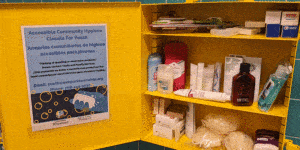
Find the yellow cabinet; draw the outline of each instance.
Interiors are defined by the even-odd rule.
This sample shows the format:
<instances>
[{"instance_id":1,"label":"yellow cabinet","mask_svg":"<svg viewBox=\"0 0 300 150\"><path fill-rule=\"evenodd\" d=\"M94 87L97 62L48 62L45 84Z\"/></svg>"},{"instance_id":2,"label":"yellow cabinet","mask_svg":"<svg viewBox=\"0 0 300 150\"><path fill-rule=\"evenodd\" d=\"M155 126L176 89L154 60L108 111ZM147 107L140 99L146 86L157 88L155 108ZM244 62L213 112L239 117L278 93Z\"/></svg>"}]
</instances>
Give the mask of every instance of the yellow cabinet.
<instances>
[{"instance_id":1,"label":"yellow cabinet","mask_svg":"<svg viewBox=\"0 0 300 150\"><path fill-rule=\"evenodd\" d=\"M263 35L221 37L213 36L208 33L192 33L178 34L153 32L148 24L171 11L183 17L199 19L205 19L212 16L219 17L242 24L247 20L264 21L266 10L299 10L300 3L285 3L225 2L223 3L197 3L175 4L156 4L142 5L138 3L50 3L0 4L0 42L1 86L0 93L1 97L0 104L4 144L7 150L32 149L96 149L138 140L141 140L176 149L201 149L190 146L190 140L185 135L177 142L153 136L152 131L153 122L152 107L153 97L171 98L177 103L196 102L196 120L197 126L201 126L201 119L210 112L221 113L233 112L241 116L241 129L253 137L256 129L268 129L280 131L281 149L285 138L285 126L287 117L292 80L292 74L279 95L273 109L267 113L259 111L256 103L249 107L239 107L233 106L229 103L221 103L177 96L173 94L163 95L157 92L147 92L147 59L150 54L157 51L163 52L164 44L173 40L182 41L189 47L188 64L202 62L206 63L223 62L228 54L237 54L263 58L260 91L280 59L288 59L294 67L298 38L267 38ZM96 24L106 23L108 28L108 60L109 93L110 119L77 125L41 131L32 132L30 118L30 108L28 100L26 75L21 32L21 26L36 25ZM189 86L189 67L187 73L187 89Z\"/></svg>"}]
</instances>

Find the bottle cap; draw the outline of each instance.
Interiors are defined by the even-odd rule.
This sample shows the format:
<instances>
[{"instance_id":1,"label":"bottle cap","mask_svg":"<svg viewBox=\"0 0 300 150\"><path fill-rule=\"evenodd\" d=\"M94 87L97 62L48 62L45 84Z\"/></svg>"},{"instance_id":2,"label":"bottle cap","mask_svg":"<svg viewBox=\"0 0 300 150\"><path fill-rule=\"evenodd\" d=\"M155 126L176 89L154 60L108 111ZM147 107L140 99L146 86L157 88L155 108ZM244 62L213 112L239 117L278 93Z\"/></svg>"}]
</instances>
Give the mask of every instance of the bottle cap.
<instances>
[{"instance_id":1,"label":"bottle cap","mask_svg":"<svg viewBox=\"0 0 300 150\"><path fill-rule=\"evenodd\" d=\"M245 72L249 73L250 71L250 66L252 66L248 63L241 63L240 66L240 72Z\"/></svg>"}]
</instances>

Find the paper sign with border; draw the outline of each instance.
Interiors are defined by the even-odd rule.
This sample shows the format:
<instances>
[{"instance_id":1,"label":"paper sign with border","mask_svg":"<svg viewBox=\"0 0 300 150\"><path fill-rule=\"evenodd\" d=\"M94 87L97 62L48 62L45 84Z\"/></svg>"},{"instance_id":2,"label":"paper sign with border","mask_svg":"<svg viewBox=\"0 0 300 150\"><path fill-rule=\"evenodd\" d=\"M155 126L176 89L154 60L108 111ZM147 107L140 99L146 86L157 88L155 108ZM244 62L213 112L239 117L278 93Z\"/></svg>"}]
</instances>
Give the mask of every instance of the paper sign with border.
<instances>
[{"instance_id":1,"label":"paper sign with border","mask_svg":"<svg viewBox=\"0 0 300 150\"><path fill-rule=\"evenodd\" d=\"M96 121L109 119L109 100L108 71L107 24L75 24L73 25L53 25L23 26L21 27L27 79L27 85L31 119L32 127L32 131L36 131Z\"/></svg>"}]
</instances>

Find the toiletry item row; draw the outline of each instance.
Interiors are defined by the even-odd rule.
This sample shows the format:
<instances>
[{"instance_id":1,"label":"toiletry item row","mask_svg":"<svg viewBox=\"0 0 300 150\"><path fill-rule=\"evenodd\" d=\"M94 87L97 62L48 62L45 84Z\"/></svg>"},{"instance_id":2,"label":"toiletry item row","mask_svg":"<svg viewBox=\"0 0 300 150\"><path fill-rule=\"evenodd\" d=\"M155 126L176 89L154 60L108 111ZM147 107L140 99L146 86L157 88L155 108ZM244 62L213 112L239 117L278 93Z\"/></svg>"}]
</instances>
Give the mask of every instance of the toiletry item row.
<instances>
[{"instance_id":1,"label":"toiletry item row","mask_svg":"<svg viewBox=\"0 0 300 150\"><path fill-rule=\"evenodd\" d=\"M214 64L208 64L206 68L204 63L191 64L190 69L190 89L185 89L185 78L187 55L187 47L184 43L176 42L171 42L165 46L165 64L162 64L162 57L160 54L156 53L150 55L148 61L148 91L158 91L163 94L169 94L175 91L174 94L182 96L211 100L222 102L231 101L232 104L236 106L251 106L255 102L259 102L259 106L260 110L267 112L269 111L285 81L287 80L288 76L292 71L291 65L287 62L279 64L276 73L269 80L260 94L259 92L262 58L250 57L242 55L231 55L225 58L223 93L220 92L220 84L222 73L222 63L218 62Z\"/></svg>"},{"instance_id":2,"label":"toiletry item row","mask_svg":"<svg viewBox=\"0 0 300 150\"><path fill-rule=\"evenodd\" d=\"M153 127L153 135L172 140L174 137L176 142L180 140L181 136L185 134L192 141L191 144L205 149L210 148L226 147L226 149L235 149L256 150L263 150L267 149L274 150L279 150L279 132L263 129L257 129L255 135L255 139L240 130L240 122L238 116L229 114L225 115L221 114L215 114L211 113L205 116L201 121L201 125L196 130L195 117L195 104L191 103L188 103L188 106L177 104L173 104L171 100L162 98L154 98L154 108L153 113L156 114L156 121ZM173 116L168 112L175 112L174 109L179 115Z\"/></svg>"}]
</instances>

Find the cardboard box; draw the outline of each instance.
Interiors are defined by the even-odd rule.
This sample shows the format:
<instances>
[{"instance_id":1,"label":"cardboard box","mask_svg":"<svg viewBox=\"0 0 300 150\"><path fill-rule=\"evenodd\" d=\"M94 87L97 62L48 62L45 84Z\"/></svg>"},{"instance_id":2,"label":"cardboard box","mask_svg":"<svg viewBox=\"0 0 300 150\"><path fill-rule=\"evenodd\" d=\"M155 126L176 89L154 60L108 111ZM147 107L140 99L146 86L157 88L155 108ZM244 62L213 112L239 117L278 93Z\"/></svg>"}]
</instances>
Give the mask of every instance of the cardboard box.
<instances>
[{"instance_id":1,"label":"cardboard box","mask_svg":"<svg viewBox=\"0 0 300 150\"><path fill-rule=\"evenodd\" d=\"M266 37L278 37L280 36L280 32L281 16L282 12L280 11L267 11L266 14L265 23L267 24L266 27Z\"/></svg>"},{"instance_id":2,"label":"cardboard box","mask_svg":"<svg viewBox=\"0 0 300 150\"><path fill-rule=\"evenodd\" d=\"M298 33L299 14L299 12L295 11L285 11L283 12L282 13L282 17L281 22L282 28L282 32L281 36L284 37L290 37L292 38L297 37Z\"/></svg>"},{"instance_id":3,"label":"cardboard box","mask_svg":"<svg viewBox=\"0 0 300 150\"><path fill-rule=\"evenodd\" d=\"M232 89L232 80L233 76L234 76L239 73L240 69L240 64L243 63L243 58L239 57L225 57L225 61L224 78L223 90L227 95L231 95Z\"/></svg>"},{"instance_id":4,"label":"cardboard box","mask_svg":"<svg viewBox=\"0 0 300 150\"><path fill-rule=\"evenodd\" d=\"M180 119L184 119L186 114L186 112L188 108L187 106L178 104L172 104L174 105L170 105L167 111L166 115L172 117L176 117Z\"/></svg>"},{"instance_id":5,"label":"cardboard box","mask_svg":"<svg viewBox=\"0 0 300 150\"><path fill-rule=\"evenodd\" d=\"M166 126L170 128L174 128L177 123L179 122L179 118L176 117L172 118L166 115L163 115L160 114L156 115L156 122L157 124Z\"/></svg>"},{"instance_id":6,"label":"cardboard box","mask_svg":"<svg viewBox=\"0 0 300 150\"><path fill-rule=\"evenodd\" d=\"M153 113L154 114L156 115L159 114L159 105L160 101L159 98L154 98L153 103L153 108L154 106Z\"/></svg>"},{"instance_id":7,"label":"cardboard box","mask_svg":"<svg viewBox=\"0 0 300 150\"><path fill-rule=\"evenodd\" d=\"M160 103L159 110L159 114L165 114L167 110L167 109L171 103L171 100L170 99L160 98L159 105Z\"/></svg>"},{"instance_id":8,"label":"cardboard box","mask_svg":"<svg viewBox=\"0 0 300 150\"><path fill-rule=\"evenodd\" d=\"M166 126L161 125L157 124L154 124L153 127L153 135L158 136L164 138L166 138L172 140L174 136L174 131L173 129Z\"/></svg>"}]
</instances>

